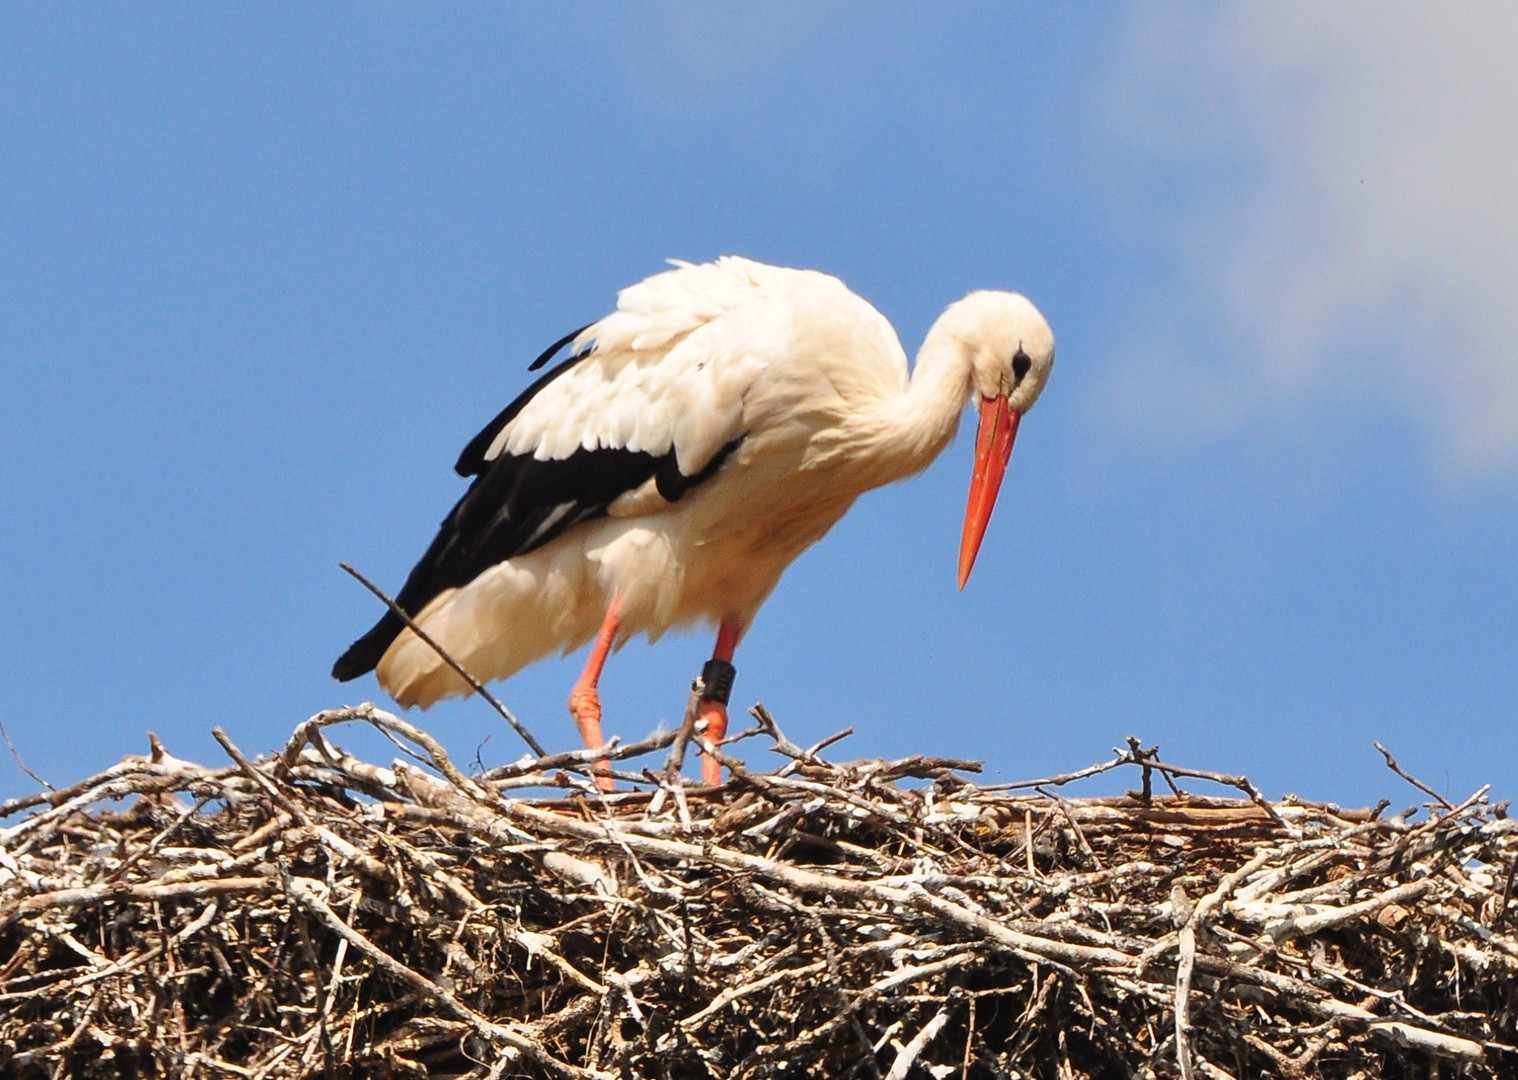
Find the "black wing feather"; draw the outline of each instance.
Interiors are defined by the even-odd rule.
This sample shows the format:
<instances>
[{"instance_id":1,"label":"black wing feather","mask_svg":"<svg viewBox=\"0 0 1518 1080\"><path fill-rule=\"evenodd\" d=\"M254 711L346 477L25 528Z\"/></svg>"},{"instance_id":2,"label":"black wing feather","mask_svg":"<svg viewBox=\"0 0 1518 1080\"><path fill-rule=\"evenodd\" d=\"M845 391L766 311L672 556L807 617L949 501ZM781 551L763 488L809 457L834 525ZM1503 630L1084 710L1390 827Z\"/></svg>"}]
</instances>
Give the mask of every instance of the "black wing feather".
<instances>
[{"instance_id":1,"label":"black wing feather","mask_svg":"<svg viewBox=\"0 0 1518 1080\"><path fill-rule=\"evenodd\" d=\"M578 449L563 459L540 460L530 455L502 454L490 461L483 455L498 434L544 386L586 356L581 352L550 370L507 407L466 447L455 469L462 475L475 477L469 488L442 523L439 532L396 596L397 605L413 617L444 590L466 585L486 569L543 546L578 524L604 516L613 500L653 479L662 498L674 503L695 486L712 477L742 441L742 436L725 445L699 473L689 477L680 472L674 448L661 455L626 449ZM348 649L332 668L333 677L345 682L372 670L406 625L388 610L375 626ZM539 365L578 335L579 331L564 338L534 363Z\"/></svg>"},{"instance_id":2,"label":"black wing feather","mask_svg":"<svg viewBox=\"0 0 1518 1080\"><path fill-rule=\"evenodd\" d=\"M467 477L481 474L488 464L485 454L501 430L515 418L532 398L547 385L590 354L591 348L587 347L554 367L536 380L482 429L463 450L454 467L458 475ZM528 367L529 371L537 370L593 324L588 324L558 340L535 359Z\"/></svg>"},{"instance_id":3,"label":"black wing feather","mask_svg":"<svg viewBox=\"0 0 1518 1080\"><path fill-rule=\"evenodd\" d=\"M657 469L654 475L657 489L662 498L672 503L676 502L689 490L714 476L730 455L742 442L744 437L740 436L721 447L704 468L694 475L687 476L680 471L676 454L673 449L659 460Z\"/></svg>"}]
</instances>

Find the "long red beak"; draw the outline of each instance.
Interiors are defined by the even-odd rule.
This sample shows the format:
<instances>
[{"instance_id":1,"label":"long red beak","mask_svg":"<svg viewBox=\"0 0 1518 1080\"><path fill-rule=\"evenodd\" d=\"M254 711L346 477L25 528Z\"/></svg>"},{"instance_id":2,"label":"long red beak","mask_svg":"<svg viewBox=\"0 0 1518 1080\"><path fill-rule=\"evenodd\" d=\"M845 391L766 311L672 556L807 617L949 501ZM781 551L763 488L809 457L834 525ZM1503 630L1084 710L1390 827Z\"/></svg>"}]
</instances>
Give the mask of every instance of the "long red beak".
<instances>
[{"instance_id":1,"label":"long red beak","mask_svg":"<svg viewBox=\"0 0 1518 1080\"><path fill-rule=\"evenodd\" d=\"M963 590L973 567L1007 467L1020 421L1020 413L1011 410L1005 396L982 398L974 468L961 543L958 577L958 587Z\"/></svg>"}]
</instances>

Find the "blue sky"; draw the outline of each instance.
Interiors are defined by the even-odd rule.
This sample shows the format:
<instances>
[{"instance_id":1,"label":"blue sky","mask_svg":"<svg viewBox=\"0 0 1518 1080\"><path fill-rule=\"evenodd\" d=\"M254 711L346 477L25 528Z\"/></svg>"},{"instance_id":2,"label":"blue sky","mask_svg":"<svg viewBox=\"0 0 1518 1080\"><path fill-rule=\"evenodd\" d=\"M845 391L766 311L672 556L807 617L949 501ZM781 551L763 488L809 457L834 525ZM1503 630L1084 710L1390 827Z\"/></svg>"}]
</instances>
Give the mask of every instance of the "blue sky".
<instances>
[{"instance_id":1,"label":"blue sky","mask_svg":"<svg viewBox=\"0 0 1518 1080\"><path fill-rule=\"evenodd\" d=\"M1249 773L1266 792L1351 802L1415 801L1370 746L1379 738L1416 774L1460 797L1486 781L1511 796L1518 692L1518 205L1510 195L1518 164L1518 20L1503 11L1335 7L768 5L755 9L659 2L640 6L7 7L0 11L0 569L0 717L30 766L59 785L144 749L151 728L180 756L222 761L208 729L219 723L247 750L271 750L310 712L379 695L373 683L332 684L329 663L378 613L339 559L395 588L462 487L449 468L462 444L529 380L524 366L548 342L607 311L617 290L677 258L731 253L836 273L894 321L910 353L942 307L975 287L1026 292L1055 326L1060 357L1047 393L1027 421L971 585L957 595L953 569L970 459L966 436L921 478L869 496L785 577L738 654L737 703L763 700L801 743L853 725L852 755L946 754L986 759L991 780L1027 778L1100 760L1133 731L1185 764ZM602 682L609 730L636 737L675 717L711 643L705 632L624 648ZM576 743L563 701L582 659L542 662L497 689L550 746ZM435 708L423 721L462 759L510 760L521 748L484 706ZM35 786L0 755L0 793Z\"/></svg>"}]
</instances>

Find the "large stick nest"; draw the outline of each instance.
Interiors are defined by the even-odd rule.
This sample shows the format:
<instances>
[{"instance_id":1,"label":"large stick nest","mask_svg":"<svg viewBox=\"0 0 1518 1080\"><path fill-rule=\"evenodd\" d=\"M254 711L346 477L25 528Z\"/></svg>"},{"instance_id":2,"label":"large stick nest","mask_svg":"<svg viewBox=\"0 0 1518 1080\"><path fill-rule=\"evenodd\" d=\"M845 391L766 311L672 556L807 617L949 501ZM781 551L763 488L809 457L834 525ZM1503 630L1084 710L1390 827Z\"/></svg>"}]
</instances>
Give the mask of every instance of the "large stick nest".
<instances>
[{"instance_id":1,"label":"large stick nest","mask_svg":"<svg viewBox=\"0 0 1518 1080\"><path fill-rule=\"evenodd\" d=\"M1174 768L1134 741L1112 760L1068 776L990 789L964 779L973 764L921 758L832 764L789 743L760 708L759 726L786 762L765 775L734 766L730 784L710 790L679 779L680 732L613 750L623 791L601 797L589 781L590 754L560 754L466 777L426 733L367 705L314 716L277 757L252 763L218 732L234 764L210 769L155 750L62 791L0 805L0 817L29 812L0 833L0 1070L17 1077L790 1077L1479 1077L1518 1075L1518 944L1510 911L1518 828L1481 791L1456 807L1441 798L1396 815L1297 801L1268 803L1243 779ZM337 749L326 730L345 721L375 724L400 742L408 757L381 768ZM1121 765L1144 789L1123 797L1061 798L1058 785ZM1244 798L1150 793L1151 780L1192 776L1233 784ZM625 763L674 744L670 763L631 773ZM515 798L525 788L561 787L560 797Z\"/></svg>"}]
</instances>

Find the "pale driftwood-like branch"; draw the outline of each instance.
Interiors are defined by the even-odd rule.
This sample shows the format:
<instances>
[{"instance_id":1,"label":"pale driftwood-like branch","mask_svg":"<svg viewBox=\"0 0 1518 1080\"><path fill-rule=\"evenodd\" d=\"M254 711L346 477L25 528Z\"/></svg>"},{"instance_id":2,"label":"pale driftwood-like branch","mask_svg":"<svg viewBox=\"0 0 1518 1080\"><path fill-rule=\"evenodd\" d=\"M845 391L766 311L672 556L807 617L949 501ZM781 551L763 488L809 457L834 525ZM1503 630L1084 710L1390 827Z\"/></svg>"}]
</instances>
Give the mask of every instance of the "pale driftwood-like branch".
<instances>
[{"instance_id":1,"label":"pale driftwood-like branch","mask_svg":"<svg viewBox=\"0 0 1518 1080\"><path fill-rule=\"evenodd\" d=\"M954 1009L953 1004L945 1004L900 1051L884 1080L905 1080L924 1051L945 1027Z\"/></svg>"},{"instance_id":2,"label":"pale driftwood-like branch","mask_svg":"<svg viewBox=\"0 0 1518 1080\"><path fill-rule=\"evenodd\" d=\"M1307 802L1270 803L1239 776L1168 765L1136 739L1114 761L1009 789L980 788L962 775L975 764L927 756L834 765L790 740L762 707L746 737L768 738L785 764L761 773L687 724L682 730L731 769L731 782L716 790L688 781L665 757L680 731L596 750L529 757L477 776L464 775L438 740L418 726L367 704L313 715L275 758L253 759L218 730L233 766L211 770L155 750L46 797L0 835L0 1070L16 1076L246 1076L275 1080L316 1075L601 1078L854 1076L1087 1080L1113 1075L1290 1078L1396 1074L1492 1080L1518 1073L1518 937L1506 926L1518 832L1483 790L1418 820ZM405 752L388 766L362 761L332 741L348 723L377 726ZM1063 785L1122 766L1140 772L1137 796L1076 797ZM1153 774L1235 783L1245 799L1154 794ZM590 781L600 758L627 763L621 791L603 795ZM508 798L525 783L561 789L557 798Z\"/></svg>"}]
</instances>

